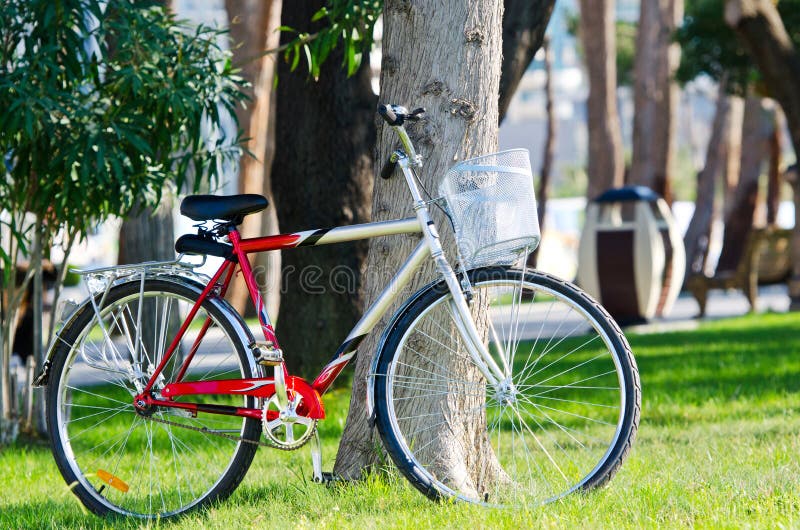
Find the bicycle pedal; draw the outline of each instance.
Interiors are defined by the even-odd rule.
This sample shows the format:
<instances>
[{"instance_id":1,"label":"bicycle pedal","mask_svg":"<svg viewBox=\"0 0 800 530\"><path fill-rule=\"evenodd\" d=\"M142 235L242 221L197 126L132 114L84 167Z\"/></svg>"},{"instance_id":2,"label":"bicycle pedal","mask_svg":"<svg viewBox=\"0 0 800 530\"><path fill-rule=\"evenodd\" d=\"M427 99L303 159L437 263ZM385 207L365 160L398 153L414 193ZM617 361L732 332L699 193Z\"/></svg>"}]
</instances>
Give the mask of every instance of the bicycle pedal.
<instances>
[{"instance_id":1,"label":"bicycle pedal","mask_svg":"<svg viewBox=\"0 0 800 530\"><path fill-rule=\"evenodd\" d=\"M272 342L264 341L256 341L251 347L255 360L259 365L266 366L276 366L281 364L284 360L282 350L276 348Z\"/></svg>"}]
</instances>

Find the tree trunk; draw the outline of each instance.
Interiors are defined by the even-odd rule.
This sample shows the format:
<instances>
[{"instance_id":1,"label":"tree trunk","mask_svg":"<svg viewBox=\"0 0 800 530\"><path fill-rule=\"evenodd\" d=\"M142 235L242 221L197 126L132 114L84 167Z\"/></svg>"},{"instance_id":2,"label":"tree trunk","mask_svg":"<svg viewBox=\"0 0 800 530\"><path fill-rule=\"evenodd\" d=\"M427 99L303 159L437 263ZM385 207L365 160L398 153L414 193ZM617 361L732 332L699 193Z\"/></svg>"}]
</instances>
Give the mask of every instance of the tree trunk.
<instances>
[{"instance_id":1,"label":"tree trunk","mask_svg":"<svg viewBox=\"0 0 800 530\"><path fill-rule=\"evenodd\" d=\"M546 28L556 0L504 0L502 60L499 95L499 121L503 120L519 83L543 41Z\"/></svg>"},{"instance_id":2,"label":"tree trunk","mask_svg":"<svg viewBox=\"0 0 800 530\"><path fill-rule=\"evenodd\" d=\"M342 51L338 48L323 65L318 81L314 82L301 71L290 72L287 62L280 61L277 93L276 132L280 140L272 168L273 188L279 223L283 231L295 231L368 222L370 218L370 200L373 184L372 155L375 138L375 120L376 99L371 89L370 68L366 58L358 72L350 79L342 68ZM290 251L283 252L284 288L277 324L278 336L291 370L307 374L318 369L330 359L360 316L362 308L361 275L367 248L366 241ZM316 31L308 22L326 1L288 3L283 9L282 24L304 31ZM289 40L293 36L284 32L281 40Z\"/></svg>"},{"instance_id":3,"label":"tree trunk","mask_svg":"<svg viewBox=\"0 0 800 530\"><path fill-rule=\"evenodd\" d=\"M748 233L752 230L762 166L769 154L770 142L775 129L774 109L762 98L751 96L745 101L744 119L742 129L742 143L748 147L741 152L741 173L731 207L725 219L723 244L716 271L731 271L736 269L741 258Z\"/></svg>"},{"instance_id":4,"label":"tree trunk","mask_svg":"<svg viewBox=\"0 0 800 530\"><path fill-rule=\"evenodd\" d=\"M734 204L742 168L743 154L742 147L743 143L745 106L743 98L735 97L731 101L729 128L721 147L724 167L721 175L722 193L722 218L727 219Z\"/></svg>"},{"instance_id":5,"label":"tree trunk","mask_svg":"<svg viewBox=\"0 0 800 530\"><path fill-rule=\"evenodd\" d=\"M800 156L800 56L796 51L774 4L769 0L726 0L725 9L725 21L734 29L754 60L760 71L771 96L775 98L783 108L796 156ZM796 208L793 240L793 271L789 291L792 309L800 308L800 259L795 259L800 257L800 224Z\"/></svg>"},{"instance_id":6,"label":"tree trunk","mask_svg":"<svg viewBox=\"0 0 800 530\"><path fill-rule=\"evenodd\" d=\"M33 282L33 295L30 301L33 313L32 345L31 358L27 360L26 365L32 365L32 373L37 374L44 361L44 355L42 339L44 310L43 305L44 288L43 281L43 256L45 245L45 235L42 226L42 220L38 215L34 228L34 236L30 267L34 271ZM46 433L46 426L44 396L44 388L31 389L30 385L33 381L25 381L26 390L32 393L31 398L30 409L26 411L23 428L32 433ZM31 373L30 369L25 373Z\"/></svg>"},{"instance_id":7,"label":"tree trunk","mask_svg":"<svg viewBox=\"0 0 800 530\"><path fill-rule=\"evenodd\" d=\"M159 261L175 259L174 242L173 201L168 192L164 191L161 203L157 210L134 208L128 217L124 219L120 228L119 237L118 264L129 264L155 260ZM159 3L172 10L172 0L161 0ZM112 45L111 54L116 53Z\"/></svg>"},{"instance_id":8,"label":"tree trunk","mask_svg":"<svg viewBox=\"0 0 800 530\"><path fill-rule=\"evenodd\" d=\"M247 108L237 106L237 119L247 141L244 146L253 156L245 154L239 161L239 192L262 194L274 203L270 176L275 147L275 100L273 86L276 61L276 54L261 55L267 49L278 47L280 34L277 30L280 23L281 0L225 0L233 51L233 61L242 68L242 76L253 85L247 90L250 98ZM264 297L268 313L273 316L278 314L280 297L280 272L281 264L279 251L252 255L253 269L259 285L266 287ZM240 228L240 232L244 238L278 233L277 213L273 203L263 213L246 216ZM227 297L239 313L253 312L253 306L249 302L249 294L244 282L239 281L233 283Z\"/></svg>"},{"instance_id":9,"label":"tree trunk","mask_svg":"<svg viewBox=\"0 0 800 530\"><path fill-rule=\"evenodd\" d=\"M537 211L540 233L544 234L545 217L549 188L550 176L555 155L556 139L556 129L557 125L554 107L554 95L552 79L552 65L553 61L552 52L549 45L549 39L545 39L543 46L545 54L544 62L546 78L545 84L547 126L546 138L543 155L543 161L538 189L536 193L537 199ZM532 268L536 268L541 245L528 257L528 263Z\"/></svg>"},{"instance_id":10,"label":"tree trunk","mask_svg":"<svg viewBox=\"0 0 800 530\"><path fill-rule=\"evenodd\" d=\"M675 149L675 111L678 105L679 89L673 78L680 61L680 46L673 38L673 33L683 17L683 0L642 0L640 8L640 16L637 37L634 70L634 103L635 113L633 123L633 153L630 171L630 182L650 187L670 202L671 191L669 185Z\"/></svg>"},{"instance_id":11,"label":"tree trunk","mask_svg":"<svg viewBox=\"0 0 800 530\"><path fill-rule=\"evenodd\" d=\"M781 182L782 142L783 130L785 126L782 110L777 106L775 109L775 123L773 131L769 141L769 162L767 192L766 205L766 222L767 226L774 226L776 223L780 202Z\"/></svg>"},{"instance_id":12,"label":"tree trunk","mask_svg":"<svg viewBox=\"0 0 800 530\"><path fill-rule=\"evenodd\" d=\"M33 270L28 267L21 267L19 261L22 254L18 240L12 235L14 231L24 233L34 229L27 220L25 212L11 211L0 227L0 239L8 257L0 276L0 408L0 447L13 442L18 437L21 421L17 393L16 380L12 375L10 367L11 356L14 349L15 330L21 315L21 308L33 275Z\"/></svg>"},{"instance_id":13,"label":"tree trunk","mask_svg":"<svg viewBox=\"0 0 800 530\"><path fill-rule=\"evenodd\" d=\"M174 244L175 243L173 221L172 200L165 195L156 213L147 208L139 208L132 211L131 215L124 219L120 228L118 262L120 264L130 264L148 261L161 261L174 259L175 255Z\"/></svg>"},{"instance_id":14,"label":"tree trunk","mask_svg":"<svg viewBox=\"0 0 800 530\"><path fill-rule=\"evenodd\" d=\"M384 33L380 101L403 104L409 107L424 106L429 110L426 119L410 127L410 134L425 160L420 177L426 189L435 190L447 168L460 160L495 151L497 147L498 101L500 58L496 52L501 46L502 6L500 0L455 0L445 9L428 2L411 3L398 0L387 0L384 7ZM340 444L334 472L345 478L359 478L364 467L376 462L376 434L367 425L365 410L366 380L378 333L388 319L388 314L360 348L346 427ZM371 302L417 243L417 238L395 237L371 239L367 262L366 301ZM374 220L385 220L413 215L409 192L403 179L398 176L389 180L376 182L373 198ZM375 161L381 165L398 144L395 134L388 126L381 126ZM469 456L443 451L442 461L461 468L476 460ZM433 266L429 263L415 278L407 292L412 292L434 277ZM473 444L476 454L484 451L486 445L476 438ZM451 468L441 471L451 476L467 470ZM451 245L452 238L443 233L445 245ZM436 359L449 367L452 363L449 359ZM439 227L448 226L439 218Z\"/></svg>"},{"instance_id":15,"label":"tree trunk","mask_svg":"<svg viewBox=\"0 0 800 530\"><path fill-rule=\"evenodd\" d=\"M587 198L592 199L608 188L622 186L624 174L623 148L616 96L616 44L614 18L614 0L580 0L580 35L585 58L589 81L589 93L587 102L588 128L588 181Z\"/></svg>"},{"instance_id":16,"label":"tree trunk","mask_svg":"<svg viewBox=\"0 0 800 530\"><path fill-rule=\"evenodd\" d=\"M800 296L796 296L800 293L800 271L798 265L800 262L800 230L798 230L797 215L796 213L795 223L795 227L792 234L791 247L791 252L793 268L789 282L790 308L791 311L800 311ZM785 180L792 186L795 212L800 211L800 168L796 162L788 169L784 176Z\"/></svg>"},{"instance_id":17,"label":"tree trunk","mask_svg":"<svg viewBox=\"0 0 800 530\"><path fill-rule=\"evenodd\" d=\"M724 177L730 166L727 162L727 158L731 151L726 146L734 129L741 129L741 125L734 122L738 114L742 114L736 109L742 105L741 98L725 95L725 81L720 82L716 111L712 127L712 132L708 145L705 165L697 177L697 190L694 213L684 238L687 263L686 277L694 273L704 273L715 212L715 195L716 183Z\"/></svg>"}]
</instances>

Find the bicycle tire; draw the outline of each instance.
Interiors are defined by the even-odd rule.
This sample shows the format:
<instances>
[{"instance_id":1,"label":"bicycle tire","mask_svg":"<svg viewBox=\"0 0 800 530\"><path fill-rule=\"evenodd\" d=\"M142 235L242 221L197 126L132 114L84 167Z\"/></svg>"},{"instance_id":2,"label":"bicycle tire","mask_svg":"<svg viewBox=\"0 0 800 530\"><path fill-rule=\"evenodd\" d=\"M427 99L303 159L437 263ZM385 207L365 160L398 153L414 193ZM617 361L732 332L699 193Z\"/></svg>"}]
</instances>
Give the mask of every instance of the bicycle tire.
<instances>
[{"instance_id":1,"label":"bicycle tire","mask_svg":"<svg viewBox=\"0 0 800 530\"><path fill-rule=\"evenodd\" d=\"M413 486L432 499L452 498L488 505L543 504L573 492L590 490L608 482L628 455L637 432L641 405L641 387L635 360L623 333L604 309L576 286L545 273L497 267L471 270L468 274L474 289L473 314L498 365L503 366L501 357L506 357L514 386L501 390L488 384L472 362L454 325L449 291L443 282L429 286L403 308L385 333L375 371L376 422L383 444L397 468ZM502 333L488 325L516 314L518 320L502 324ZM548 317L561 315L561 321L548 324Z\"/></svg>"},{"instance_id":2,"label":"bicycle tire","mask_svg":"<svg viewBox=\"0 0 800 530\"><path fill-rule=\"evenodd\" d=\"M184 282L148 278L144 283L142 312L155 316L139 317L140 280L132 281L112 287L103 302L100 295L95 297L101 320L91 303L84 304L59 334L47 389L47 421L53 453L60 472L72 491L89 510L100 516L115 514L151 519L172 517L228 497L243 479L258 448L254 444L228 440L211 434L153 422L135 412L132 401L137 385L147 381L146 371L156 365L167 344L168 329L174 325L172 311L187 312L202 291L201 286L192 288ZM193 322L204 322L206 317L212 318L210 326L184 380L253 377L252 365L222 302L205 300ZM153 415L191 427L217 429L255 442L259 439L261 428L257 419L202 414L191 417L171 409L153 411ZM199 396L201 402L226 402L251 407L257 403L253 397ZM140 345L141 377L132 376L134 352L136 343ZM180 364L170 360L163 373L174 375ZM198 328L190 326L183 340L188 345ZM138 324L143 331L137 336L131 328ZM142 336L151 330L154 337Z\"/></svg>"}]
</instances>

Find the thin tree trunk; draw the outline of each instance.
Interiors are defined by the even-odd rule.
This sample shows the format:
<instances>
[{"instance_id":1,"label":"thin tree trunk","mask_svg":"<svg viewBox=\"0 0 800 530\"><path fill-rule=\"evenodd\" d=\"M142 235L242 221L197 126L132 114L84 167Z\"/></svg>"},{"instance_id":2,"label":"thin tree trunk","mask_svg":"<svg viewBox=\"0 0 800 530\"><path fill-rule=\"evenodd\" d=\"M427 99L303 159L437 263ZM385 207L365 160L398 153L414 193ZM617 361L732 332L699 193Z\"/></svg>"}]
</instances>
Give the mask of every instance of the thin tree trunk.
<instances>
[{"instance_id":1,"label":"thin tree trunk","mask_svg":"<svg viewBox=\"0 0 800 530\"><path fill-rule=\"evenodd\" d=\"M502 61L499 94L499 121L503 120L519 83L543 41L546 28L553 10L555 0L504 0Z\"/></svg>"},{"instance_id":2,"label":"thin tree trunk","mask_svg":"<svg viewBox=\"0 0 800 530\"><path fill-rule=\"evenodd\" d=\"M16 438L16 431L18 424L13 416L13 410L11 406L12 393L10 371L10 360L13 347L12 343L14 334L13 330L16 312L16 306L11 302L15 296L17 247L11 229L14 225L13 213L8 227L0 225L3 247L11 258L6 264L9 268L0 277L0 323L0 356L0 446L8 444Z\"/></svg>"},{"instance_id":3,"label":"thin tree trunk","mask_svg":"<svg viewBox=\"0 0 800 530\"><path fill-rule=\"evenodd\" d=\"M10 384L9 364L10 358L7 352L6 342L7 334L5 323L5 316L8 309L5 299L6 288L4 276L0 274L0 447L10 443L12 437L10 432L11 428L10 415L10 393L9 382ZM5 249L5 236L2 240Z\"/></svg>"},{"instance_id":4,"label":"thin tree trunk","mask_svg":"<svg viewBox=\"0 0 800 530\"><path fill-rule=\"evenodd\" d=\"M62 247L64 254L63 260L55 281L51 317L48 324L48 329L47 340L45 344L49 346L53 338L55 330L56 321L60 315L56 314L65 279L68 271L68 263L78 235L68 225L64 230L64 241L62 241Z\"/></svg>"},{"instance_id":5,"label":"thin tree trunk","mask_svg":"<svg viewBox=\"0 0 800 530\"><path fill-rule=\"evenodd\" d=\"M800 296L791 296L796 293L800 293L800 272L797 265L800 261L800 230L798 230L797 214L796 212L795 223L795 227L792 234L791 247L791 253L793 266L792 275L789 280L790 308L791 311L800 311ZM792 186L795 212L800 211L800 167L796 163L789 168L784 176L785 180Z\"/></svg>"},{"instance_id":6,"label":"thin tree trunk","mask_svg":"<svg viewBox=\"0 0 800 530\"><path fill-rule=\"evenodd\" d=\"M683 0L641 0L634 69L634 93L633 152L630 173L630 182L650 187L671 203L669 180L673 170L676 122L675 117L679 96L679 89L673 78L680 61L680 48L672 36L683 15Z\"/></svg>"},{"instance_id":7,"label":"thin tree trunk","mask_svg":"<svg viewBox=\"0 0 800 530\"><path fill-rule=\"evenodd\" d=\"M785 115L796 156L800 156L800 56L796 51L773 2L769 0L725 0L725 21L734 29L754 60L760 71L771 96L781 104ZM793 270L789 290L792 309L800 309L800 218L796 208L794 231L792 241ZM799 191L796 184L795 195Z\"/></svg>"},{"instance_id":8,"label":"thin tree trunk","mask_svg":"<svg viewBox=\"0 0 800 530\"><path fill-rule=\"evenodd\" d=\"M0 339L0 380L3 384L0 388L0 408L3 412L0 416L0 446L13 442L19 433L20 423L19 412L15 406L16 388L10 369L10 361L14 346L15 330L20 312L19 309L33 275L33 270L29 269L19 277L19 266L20 249L16 238L12 236L13 230L24 233L31 228L26 225L25 212L9 212L9 217L4 226L0 226L0 233L9 241L4 247L10 259L6 264L9 268L0 279Z\"/></svg>"},{"instance_id":9,"label":"thin tree trunk","mask_svg":"<svg viewBox=\"0 0 800 530\"><path fill-rule=\"evenodd\" d=\"M552 66L553 60L552 51L549 45L549 39L545 39L543 46L545 54L544 62L546 78L545 85L547 125L546 138L543 153L543 161L538 189L536 194L537 198L537 211L540 233L544 234L546 208L549 192L550 175L555 154L557 125L554 107L554 96L552 74ZM529 256L528 263L531 267L536 268L541 245Z\"/></svg>"},{"instance_id":10,"label":"thin tree trunk","mask_svg":"<svg viewBox=\"0 0 800 530\"><path fill-rule=\"evenodd\" d=\"M37 373L44 360L42 340L43 322L43 297L44 293L42 263L44 248L44 235L42 227L42 219L38 218L33 228L34 236L30 267L33 271L33 290L31 304L33 314L32 345L31 358L27 362L33 364L33 373ZM33 391L30 414L25 417L23 428L29 432L44 433L46 429L44 412L44 388L38 388ZM32 381L25 381L26 388L30 388Z\"/></svg>"},{"instance_id":11,"label":"thin tree trunk","mask_svg":"<svg viewBox=\"0 0 800 530\"><path fill-rule=\"evenodd\" d=\"M782 111L779 107L775 107L775 126L769 140L769 162L767 192L766 203L766 222L767 226L773 226L776 224L780 200L781 182L782 143L783 129L785 125Z\"/></svg>"},{"instance_id":12,"label":"thin tree trunk","mask_svg":"<svg viewBox=\"0 0 800 530\"><path fill-rule=\"evenodd\" d=\"M725 95L725 80L720 82L717 105L707 150L705 166L697 175L697 190L694 213L684 238L687 263L686 277L694 273L704 273L715 212L715 190L718 181L722 179L730 166L726 159L731 151L725 147L729 140L732 130L742 126L734 122L738 112L735 107L743 105L740 97Z\"/></svg>"},{"instance_id":13,"label":"thin tree trunk","mask_svg":"<svg viewBox=\"0 0 800 530\"><path fill-rule=\"evenodd\" d=\"M428 2L411 3L397 0L387 0L384 7L384 34L380 100L384 102L427 107L428 113L425 120L410 127L410 133L426 162L419 178L427 189L435 190L447 168L460 160L495 151L497 147L498 101L500 66L499 53L502 23L502 3L498 0L458 0L448 3L448 10ZM364 467L376 462L377 437L366 421L365 406L366 383L371 357L376 344L375 332L360 347L347 423L340 445L334 470L337 475L347 478L359 478ZM388 237L371 240L367 262L366 301L372 301L416 244L416 238ZM409 193L403 178L376 182L373 198L373 216L376 221L413 215ZM470 446L475 448L473 455L458 454L451 443L442 448L442 462L449 463L441 472L451 476L472 474L468 463L487 450L486 445L476 434ZM394 132L387 126L381 126L375 162L381 165L398 144ZM433 267L429 263L415 278L407 292L412 292L434 277ZM465 368L452 365L452 359L436 359L459 373ZM386 325L387 315L375 331ZM447 246L447 241L449 234L443 234Z\"/></svg>"},{"instance_id":14,"label":"thin tree trunk","mask_svg":"<svg viewBox=\"0 0 800 530\"><path fill-rule=\"evenodd\" d=\"M371 87L368 59L351 79L341 67L343 52L337 49L323 65L318 82L313 82L303 71L291 72L286 61L280 61L276 119L277 136L280 140L272 168L273 189L279 222L283 231L295 231L367 222L370 218L370 199L373 184L372 155L375 138L375 117L376 99ZM319 369L333 355L361 314L361 275L367 248L366 242L360 242L291 250L283 253L284 287L277 324L278 336L291 370L308 374ZM287 4L283 10L282 24L304 31L315 31L309 25L310 18L327 2L318 1ZM291 39L292 35L284 33L281 40Z\"/></svg>"},{"instance_id":15,"label":"thin tree trunk","mask_svg":"<svg viewBox=\"0 0 800 530\"><path fill-rule=\"evenodd\" d=\"M748 147L741 152L741 173L730 211L725 219L723 244L716 271L728 271L736 269L744 251L744 244L748 234L752 230L755 209L758 197L759 181L764 160L769 156L769 144L775 128L774 110L763 98L751 96L746 99L742 129L743 144Z\"/></svg>"},{"instance_id":16,"label":"thin tree trunk","mask_svg":"<svg viewBox=\"0 0 800 530\"><path fill-rule=\"evenodd\" d=\"M734 205L740 177L743 158L742 144L743 145L745 103L740 96L732 100L729 120L730 126L722 146L722 158L724 165L721 181L722 187L722 218L727 220Z\"/></svg>"},{"instance_id":17,"label":"thin tree trunk","mask_svg":"<svg viewBox=\"0 0 800 530\"><path fill-rule=\"evenodd\" d=\"M280 23L281 0L225 0L235 63L242 68L242 76L253 85L248 91L251 98L246 108L237 107L237 117L240 128L248 139L244 147L253 155L245 154L239 161L239 192L262 194L273 203L271 178L271 169L275 145L275 100L273 87L276 59L276 54L261 55L265 49L278 47L280 34L277 30ZM280 301L280 252L268 252L251 256L258 284L265 287L265 301L269 315L277 315ZM274 204L270 205L261 215L247 215L239 229L244 238L278 233L277 213ZM244 282L234 282L228 294L228 298L238 312L251 312L253 308Z\"/></svg>"},{"instance_id":18,"label":"thin tree trunk","mask_svg":"<svg viewBox=\"0 0 800 530\"><path fill-rule=\"evenodd\" d=\"M589 80L589 93L587 102L588 128L588 181L587 198L592 199L608 188L621 186L624 178L624 166L623 149L616 97L616 44L614 20L614 0L580 0L580 36L583 47Z\"/></svg>"}]
</instances>

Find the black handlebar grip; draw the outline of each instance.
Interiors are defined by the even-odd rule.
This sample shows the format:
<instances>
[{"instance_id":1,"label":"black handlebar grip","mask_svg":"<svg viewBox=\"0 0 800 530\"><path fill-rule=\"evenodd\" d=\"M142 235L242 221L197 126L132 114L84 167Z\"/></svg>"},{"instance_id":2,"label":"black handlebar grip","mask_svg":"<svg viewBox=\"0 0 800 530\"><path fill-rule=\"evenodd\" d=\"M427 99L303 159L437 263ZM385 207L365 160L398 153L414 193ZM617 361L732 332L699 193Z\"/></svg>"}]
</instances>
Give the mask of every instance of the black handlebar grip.
<instances>
[{"instance_id":1,"label":"black handlebar grip","mask_svg":"<svg viewBox=\"0 0 800 530\"><path fill-rule=\"evenodd\" d=\"M397 164L397 162L393 162L390 158L383 166L380 173L380 177L385 180L388 180L393 174Z\"/></svg>"},{"instance_id":2,"label":"black handlebar grip","mask_svg":"<svg viewBox=\"0 0 800 530\"><path fill-rule=\"evenodd\" d=\"M398 123L398 117L391 105L380 104L378 108L378 111L381 116L388 124L393 125L399 125L402 123Z\"/></svg>"}]
</instances>

